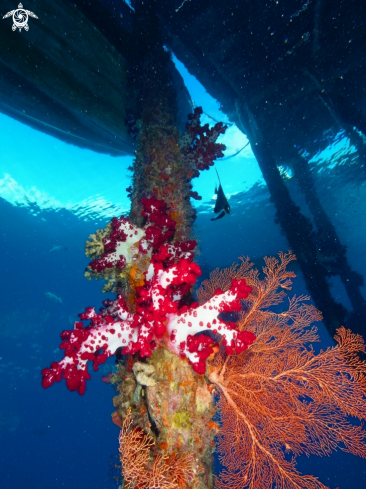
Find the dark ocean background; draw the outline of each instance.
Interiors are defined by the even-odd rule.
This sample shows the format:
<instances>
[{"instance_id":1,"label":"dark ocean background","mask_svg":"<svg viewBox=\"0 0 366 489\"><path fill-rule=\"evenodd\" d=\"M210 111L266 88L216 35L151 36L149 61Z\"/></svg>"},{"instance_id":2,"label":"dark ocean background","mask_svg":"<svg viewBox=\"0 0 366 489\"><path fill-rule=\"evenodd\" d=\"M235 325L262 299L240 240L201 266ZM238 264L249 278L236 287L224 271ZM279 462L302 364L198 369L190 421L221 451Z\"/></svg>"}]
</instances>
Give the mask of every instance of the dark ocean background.
<instances>
[{"instance_id":1,"label":"dark ocean background","mask_svg":"<svg viewBox=\"0 0 366 489\"><path fill-rule=\"evenodd\" d=\"M96 229L104 227L113 215L128 212L127 191L130 175L127 170L132 158L111 158L75 148L26 127L5 116L0 116L2 158L0 164L0 255L1 259L0 292L0 489L104 489L118 487L114 480L119 430L111 421L113 388L100 380L115 365L112 358L97 372L93 373L84 396L69 392L62 382L45 391L41 385L41 370L63 355L58 348L60 331L72 328L78 314L88 306L99 306L107 296L101 293L101 282L87 282L82 274L89 261L84 254L85 241ZM230 197L231 215L212 223L213 192L216 179L214 169L203 173L193 188L204 197L197 207L198 215L193 234L198 239L200 252L198 259L205 279L214 268L229 266L241 255L250 256L259 267L263 256L289 250L289 246L274 218L275 210L251 151L247 149L237 156L216 163L225 192ZM313 157L310 162L320 200L333 223L342 243L347 245L347 257L353 269L366 276L366 173L354 149L343 133L321 135L327 149ZM316 475L329 487L346 489L366 487L366 461L339 452L328 458L300 458L298 466L301 471ZM220 120L226 120L217 105L180 66L193 100L209 114ZM310 217L290 169L283 169L292 196L304 214ZM232 125L228 130L226 155L232 154L247 141ZM350 310L350 305L341 282L333 278L330 283L333 296ZM296 279L291 294L307 293L300 272L295 265ZM318 324L323 348L333 344L324 327ZM62 303L50 301L44 294L49 291L62 299ZM68 248L50 254L54 245Z\"/></svg>"}]
</instances>

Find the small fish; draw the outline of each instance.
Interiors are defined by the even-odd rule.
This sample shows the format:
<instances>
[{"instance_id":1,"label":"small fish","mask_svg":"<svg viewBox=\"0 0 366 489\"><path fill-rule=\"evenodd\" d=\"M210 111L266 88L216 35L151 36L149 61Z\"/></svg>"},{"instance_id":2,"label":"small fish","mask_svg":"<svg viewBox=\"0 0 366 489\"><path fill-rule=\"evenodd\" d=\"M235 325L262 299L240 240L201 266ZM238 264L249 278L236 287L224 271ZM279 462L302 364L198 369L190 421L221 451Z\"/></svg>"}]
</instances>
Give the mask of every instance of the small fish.
<instances>
[{"instance_id":1,"label":"small fish","mask_svg":"<svg viewBox=\"0 0 366 489\"><path fill-rule=\"evenodd\" d=\"M221 213L216 217L211 219L211 221L214 221L223 218L226 214L230 214L230 206L226 197L223 191L219 175L218 174L217 169L215 168L219 181L219 185L218 190L216 186L215 189L215 194L217 194L217 198L214 210L214 213L219 213L221 210Z\"/></svg>"},{"instance_id":2,"label":"small fish","mask_svg":"<svg viewBox=\"0 0 366 489\"><path fill-rule=\"evenodd\" d=\"M53 301L62 303L62 299L54 294L50 292L45 292L44 294L48 299Z\"/></svg>"},{"instance_id":3,"label":"small fish","mask_svg":"<svg viewBox=\"0 0 366 489\"><path fill-rule=\"evenodd\" d=\"M68 248L63 246L57 245L59 246L54 246L50 251L49 249L49 253L53 253L59 251L66 251L67 249Z\"/></svg>"}]
</instances>

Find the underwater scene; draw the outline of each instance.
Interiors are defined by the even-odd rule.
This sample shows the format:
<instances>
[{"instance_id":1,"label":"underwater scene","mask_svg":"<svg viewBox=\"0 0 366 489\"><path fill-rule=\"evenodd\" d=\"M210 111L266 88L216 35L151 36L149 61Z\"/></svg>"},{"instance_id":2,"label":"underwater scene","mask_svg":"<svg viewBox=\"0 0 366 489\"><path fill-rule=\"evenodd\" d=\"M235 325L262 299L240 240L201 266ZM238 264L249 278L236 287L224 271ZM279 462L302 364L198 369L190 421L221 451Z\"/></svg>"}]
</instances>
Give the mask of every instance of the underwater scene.
<instances>
[{"instance_id":1,"label":"underwater scene","mask_svg":"<svg viewBox=\"0 0 366 489\"><path fill-rule=\"evenodd\" d=\"M366 56L366 10L361 0L225 0L63 0L2 1L0 13L0 257L0 489L352 489L366 487Z\"/></svg>"}]
</instances>

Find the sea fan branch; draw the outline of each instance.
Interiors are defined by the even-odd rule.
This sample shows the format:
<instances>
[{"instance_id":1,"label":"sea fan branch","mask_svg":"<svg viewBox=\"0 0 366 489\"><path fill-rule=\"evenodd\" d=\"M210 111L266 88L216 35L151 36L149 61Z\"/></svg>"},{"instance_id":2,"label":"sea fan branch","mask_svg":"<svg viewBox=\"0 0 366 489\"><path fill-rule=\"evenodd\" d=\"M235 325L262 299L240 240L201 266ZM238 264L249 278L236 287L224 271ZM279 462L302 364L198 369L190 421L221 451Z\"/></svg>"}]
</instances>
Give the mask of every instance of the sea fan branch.
<instances>
[{"instance_id":1,"label":"sea fan branch","mask_svg":"<svg viewBox=\"0 0 366 489\"><path fill-rule=\"evenodd\" d=\"M342 327L336 333L337 346L315 354L312 344L318 340L317 329L312 322L321 320L321 315L314 306L303 303L310 298L303 295L289 299L287 310L276 313L265 308L278 304L283 298L281 289L290 287L293 272L286 272L286 266L295 257L290 253L280 255L280 259L267 258L262 282L257 271L249 269L244 272L246 281L254 290L246 299L238 321L239 328L253 332L257 339L241 354L228 357L221 350L212 363L208 378L216 387L222 426L220 432L218 448L220 459L224 467L217 484L218 489L271 489L276 486L285 489L325 489L324 485L314 477L300 474L296 468L296 456L303 454L329 455L333 450L339 449L366 458L366 433L362 423L366 418L366 363L359 359L358 354L366 351L363 339ZM206 290L212 290L214 285L205 283ZM238 271L235 267L227 270Z\"/></svg>"}]
</instances>

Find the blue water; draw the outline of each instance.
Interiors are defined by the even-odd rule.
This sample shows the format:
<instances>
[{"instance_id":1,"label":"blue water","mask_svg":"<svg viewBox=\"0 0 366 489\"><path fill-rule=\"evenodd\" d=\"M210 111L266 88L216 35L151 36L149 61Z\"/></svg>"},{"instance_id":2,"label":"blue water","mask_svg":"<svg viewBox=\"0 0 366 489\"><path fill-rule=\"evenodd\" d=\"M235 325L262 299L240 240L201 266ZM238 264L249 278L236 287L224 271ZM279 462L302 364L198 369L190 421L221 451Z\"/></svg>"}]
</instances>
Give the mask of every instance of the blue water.
<instances>
[{"instance_id":1,"label":"blue water","mask_svg":"<svg viewBox=\"0 0 366 489\"><path fill-rule=\"evenodd\" d=\"M103 227L113 215L128 211L129 203L125 189L131 184L128 169L132 158L113 158L82 150L35 131L0 114L0 146L3 152L0 167L0 252L1 260L0 291L0 489L46 489L75 488L101 489L118 487L112 477L118 445L118 429L111 421L113 389L99 379L113 367L113 358L99 372L93 373L84 396L69 392L62 382L45 391L42 387L40 371L52 361L61 358L59 334L62 330L71 328L77 314L87 306L99 306L106 296L101 293L100 282L88 282L82 275L88 261L84 254L85 241L90 234ZM232 214L212 224L213 191L216 182L215 171L204 172L193 187L204 197L197 207L199 212L193 233L198 239L201 253L198 258L205 277L215 267L229 266L239 255L250 255L258 264L262 256L288 250L288 244L274 220L275 212L252 151L248 148L235 158L217 163L224 189L230 199ZM366 226L366 189L364 171L359 168L357 155L343 134L329 136L327 151L313 156L312 166L318 192L342 242L348 246L347 256L353 268L366 276ZM366 479L366 461L339 452L329 458L300 459L298 466L303 472L318 475L324 484L345 489L363 486ZM196 103L202 104L206 113L220 120L225 120L215 101L210 99L199 84L185 75L186 82ZM233 154L245 144L246 138L232 126L223 142L228 146L227 155ZM350 307L342 285L334 279L331 290L335 298ZM288 184L293 197L307 214L288 168ZM298 277L292 293L307 293L298 270ZM332 345L331 339L321 326L322 346ZM49 301L44 292L51 292L62 299L62 303ZM68 248L54 253L48 252L56 245Z\"/></svg>"}]
</instances>

